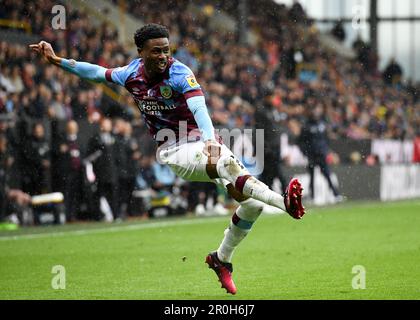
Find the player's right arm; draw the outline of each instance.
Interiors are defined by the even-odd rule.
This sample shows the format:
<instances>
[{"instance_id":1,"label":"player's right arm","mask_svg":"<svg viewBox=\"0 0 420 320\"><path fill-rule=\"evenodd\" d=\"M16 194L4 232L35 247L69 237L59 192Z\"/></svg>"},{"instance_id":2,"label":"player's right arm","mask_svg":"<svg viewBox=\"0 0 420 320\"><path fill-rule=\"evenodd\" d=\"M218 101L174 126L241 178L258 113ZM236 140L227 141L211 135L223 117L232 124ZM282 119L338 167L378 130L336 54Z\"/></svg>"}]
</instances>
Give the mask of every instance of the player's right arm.
<instances>
[{"instance_id":1,"label":"player's right arm","mask_svg":"<svg viewBox=\"0 0 420 320\"><path fill-rule=\"evenodd\" d=\"M106 73L108 69L98 65L92 64L85 62L81 62L70 59L61 58L56 55L50 43L42 41L37 44L33 44L28 47L37 52L43 56L46 60L52 64L56 65L67 71L72 73L84 79L91 80L97 82L106 82Z\"/></svg>"}]
</instances>

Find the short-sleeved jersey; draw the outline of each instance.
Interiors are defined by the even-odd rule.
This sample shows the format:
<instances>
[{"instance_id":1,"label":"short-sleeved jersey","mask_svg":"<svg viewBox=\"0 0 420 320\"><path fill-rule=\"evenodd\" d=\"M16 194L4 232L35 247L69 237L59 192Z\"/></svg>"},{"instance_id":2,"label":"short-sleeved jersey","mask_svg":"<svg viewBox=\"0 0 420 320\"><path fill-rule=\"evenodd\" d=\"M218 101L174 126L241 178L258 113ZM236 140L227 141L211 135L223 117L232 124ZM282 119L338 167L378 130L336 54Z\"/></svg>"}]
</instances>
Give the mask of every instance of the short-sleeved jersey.
<instances>
[{"instance_id":1,"label":"short-sleeved jersey","mask_svg":"<svg viewBox=\"0 0 420 320\"><path fill-rule=\"evenodd\" d=\"M192 71L185 65L174 58L169 58L167 69L162 75L161 79L153 82L148 79L144 69L144 61L140 58L132 61L129 65L122 67L107 70L105 75L107 80L125 87L132 95L145 121L152 136L156 141L156 136L159 130L164 129L169 129L174 131L178 140L180 121L187 121L187 133L193 130L198 131L198 127L193 115L189 109L186 100L191 97L204 95L200 86L197 82Z\"/></svg>"}]
</instances>

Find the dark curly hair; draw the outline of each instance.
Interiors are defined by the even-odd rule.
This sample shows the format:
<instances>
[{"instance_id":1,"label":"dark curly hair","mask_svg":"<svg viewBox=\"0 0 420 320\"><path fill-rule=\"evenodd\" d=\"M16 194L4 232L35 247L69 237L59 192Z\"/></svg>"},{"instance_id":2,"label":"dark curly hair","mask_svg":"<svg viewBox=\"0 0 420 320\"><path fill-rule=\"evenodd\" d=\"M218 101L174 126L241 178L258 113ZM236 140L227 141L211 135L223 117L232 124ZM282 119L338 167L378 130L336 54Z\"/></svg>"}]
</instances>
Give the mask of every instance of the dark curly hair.
<instances>
[{"instance_id":1,"label":"dark curly hair","mask_svg":"<svg viewBox=\"0 0 420 320\"><path fill-rule=\"evenodd\" d=\"M163 38L168 38L169 40L169 32L167 28L165 26L157 24L151 23L152 24L147 24L145 25L141 28L136 31L134 35L134 39L136 46L140 49L142 49L146 41L150 39Z\"/></svg>"}]
</instances>

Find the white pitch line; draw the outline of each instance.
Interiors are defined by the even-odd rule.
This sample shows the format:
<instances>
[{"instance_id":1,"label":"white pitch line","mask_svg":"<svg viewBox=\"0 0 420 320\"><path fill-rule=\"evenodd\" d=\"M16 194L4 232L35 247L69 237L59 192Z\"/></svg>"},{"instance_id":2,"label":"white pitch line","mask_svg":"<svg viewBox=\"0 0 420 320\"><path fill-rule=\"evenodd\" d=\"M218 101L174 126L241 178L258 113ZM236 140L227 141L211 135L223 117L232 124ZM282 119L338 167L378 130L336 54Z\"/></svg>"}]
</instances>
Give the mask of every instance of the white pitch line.
<instances>
[{"instance_id":1,"label":"white pitch line","mask_svg":"<svg viewBox=\"0 0 420 320\"><path fill-rule=\"evenodd\" d=\"M124 231L125 230L136 230L175 226L184 225L190 225L206 223L211 222L219 222L223 220L229 221L229 216L224 217L204 218L199 218L190 220L165 221L131 225L109 227L93 229L89 229L68 231L64 231L47 233L31 234L10 236L0 237L0 241L16 240L27 239L34 239L54 237L67 236L95 234Z\"/></svg>"}]
</instances>

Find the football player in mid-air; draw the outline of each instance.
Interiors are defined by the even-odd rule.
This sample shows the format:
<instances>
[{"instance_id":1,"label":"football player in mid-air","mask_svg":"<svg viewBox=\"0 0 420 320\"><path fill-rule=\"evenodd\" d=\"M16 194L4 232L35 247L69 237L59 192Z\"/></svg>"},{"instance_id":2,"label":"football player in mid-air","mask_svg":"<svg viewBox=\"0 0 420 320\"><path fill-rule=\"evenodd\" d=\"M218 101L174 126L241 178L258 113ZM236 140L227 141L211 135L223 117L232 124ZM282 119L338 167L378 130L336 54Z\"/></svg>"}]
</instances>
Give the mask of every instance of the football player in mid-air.
<instances>
[{"instance_id":1,"label":"football player in mid-air","mask_svg":"<svg viewBox=\"0 0 420 320\"><path fill-rule=\"evenodd\" d=\"M125 87L132 95L152 136L158 143L157 157L164 163L169 165L176 174L186 180L193 181L213 182L224 185L231 196L240 203L233 215L220 245L217 250L208 254L205 261L216 273L222 285L228 293L235 294L237 290L232 279L233 268L231 262L233 251L249 232L266 204L276 207L286 212L296 219L300 219L306 213L301 201L302 189L300 182L296 179L291 180L284 195L274 192L266 185L251 175L243 165L223 143L220 137L216 134L207 110L204 94L193 73L187 66L171 57L168 31L166 27L158 24L148 24L135 32L134 39L140 57L123 67L109 69L93 64L58 57L49 43L42 41L29 47L40 54L48 61L82 78L100 82L111 82Z\"/></svg>"}]
</instances>

